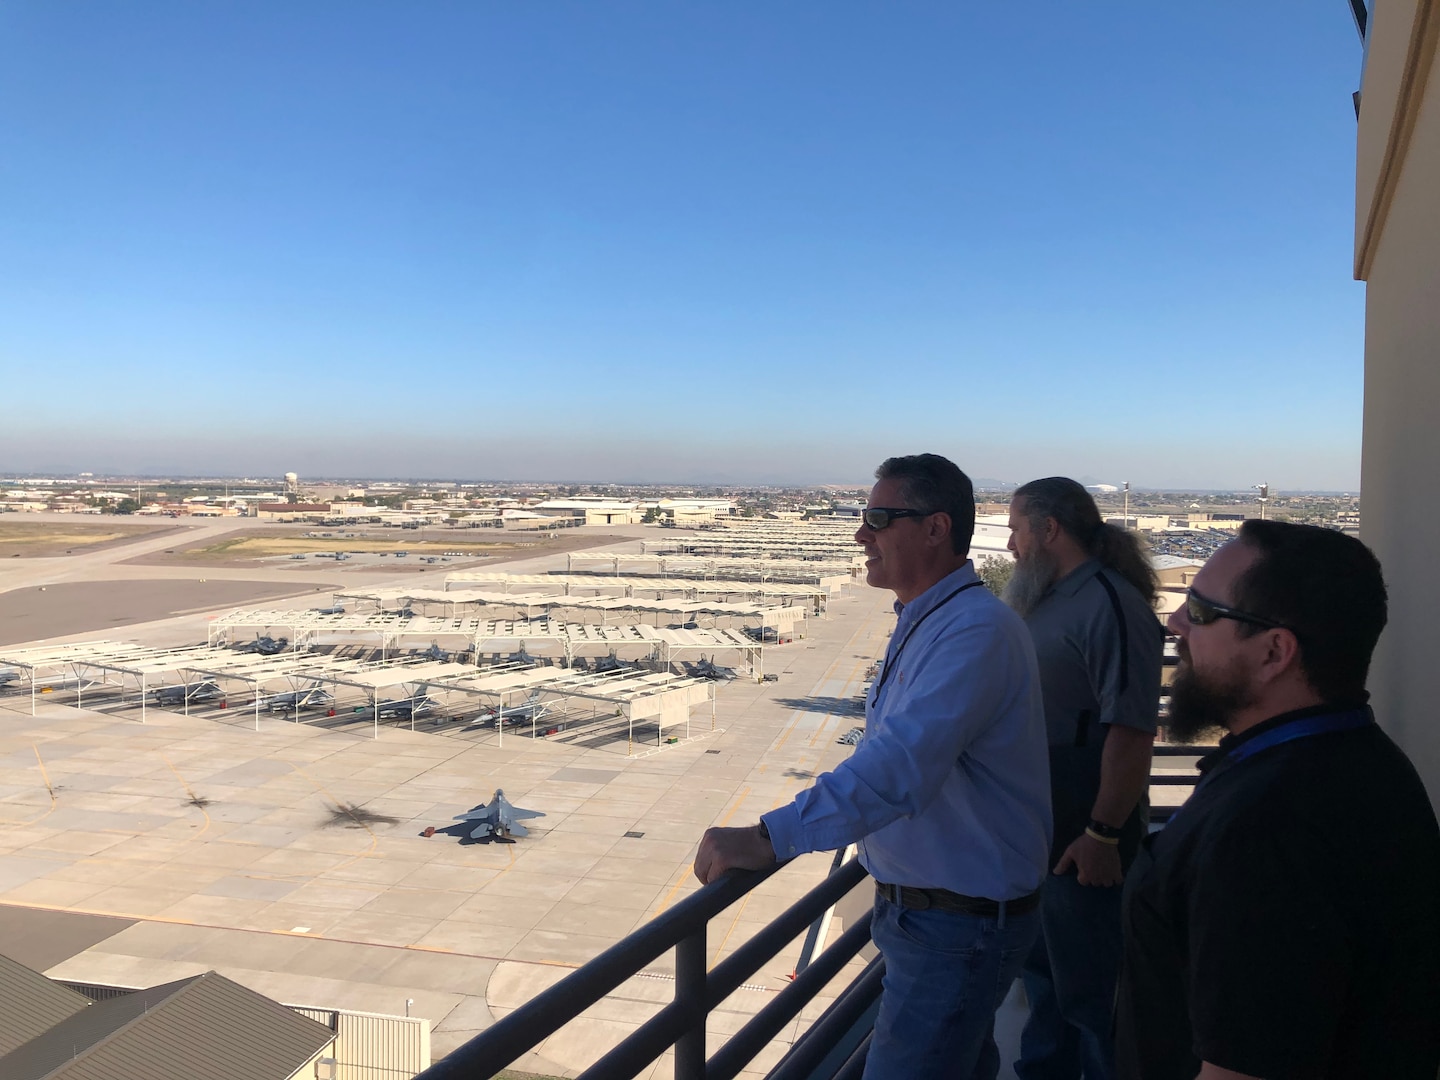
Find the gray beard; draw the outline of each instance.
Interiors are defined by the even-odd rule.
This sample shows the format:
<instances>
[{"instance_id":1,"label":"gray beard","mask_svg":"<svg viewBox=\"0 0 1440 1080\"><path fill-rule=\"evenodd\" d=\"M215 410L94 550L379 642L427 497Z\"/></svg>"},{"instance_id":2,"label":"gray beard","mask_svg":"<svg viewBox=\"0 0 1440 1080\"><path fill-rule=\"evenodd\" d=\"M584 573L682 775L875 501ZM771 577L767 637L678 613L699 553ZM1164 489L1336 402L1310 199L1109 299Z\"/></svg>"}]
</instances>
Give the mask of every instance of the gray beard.
<instances>
[{"instance_id":1,"label":"gray beard","mask_svg":"<svg viewBox=\"0 0 1440 1080\"><path fill-rule=\"evenodd\" d=\"M1002 599L1023 618L1032 613L1048 592L1056 580L1058 568L1056 560L1046 551L1040 550L1024 558L1017 558L1014 572L1002 592Z\"/></svg>"}]
</instances>

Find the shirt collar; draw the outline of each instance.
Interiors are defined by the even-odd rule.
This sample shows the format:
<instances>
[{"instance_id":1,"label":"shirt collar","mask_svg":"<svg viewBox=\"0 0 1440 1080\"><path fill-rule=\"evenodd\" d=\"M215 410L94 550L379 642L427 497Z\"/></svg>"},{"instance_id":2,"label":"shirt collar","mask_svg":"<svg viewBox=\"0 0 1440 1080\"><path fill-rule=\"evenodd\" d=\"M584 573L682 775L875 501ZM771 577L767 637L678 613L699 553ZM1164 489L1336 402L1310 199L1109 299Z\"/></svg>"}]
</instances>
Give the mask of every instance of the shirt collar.
<instances>
[{"instance_id":1,"label":"shirt collar","mask_svg":"<svg viewBox=\"0 0 1440 1080\"><path fill-rule=\"evenodd\" d=\"M1339 703L1325 703L1283 713L1259 723L1239 734L1228 734L1221 738L1216 748L1197 761L1197 769L1203 773L1215 767L1236 749L1252 739L1274 729L1295 721L1314 716L1342 712L1365 707L1369 697L1367 692L1360 701Z\"/></svg>"},{"instance_id":2,"label":"shirt collar","mask_svg":"<svg viewBox=\"0 0 1440 1080\"><path fill-rule=\"evenodd\" d=\"M901 621L918 619L922 617L944 600L954 589L979 580L971 561L967 560L965 564L947 575L906 605L897 599L894 603L894 610Z\"/></svg>"},{"instance_id":3,"label":"shirt collar","mask_svg":"<svg viewBox=\"0 0 1440 1080\"><path fill-rule=\"evenodd\" d=\"M1082 586L1097 574L1102 567L1098 559L1091 558L1085 561L1052 585L1050 591L1056 593L1067 596L1073 596L1078 593Z\"/></svg>"}]
</instances>

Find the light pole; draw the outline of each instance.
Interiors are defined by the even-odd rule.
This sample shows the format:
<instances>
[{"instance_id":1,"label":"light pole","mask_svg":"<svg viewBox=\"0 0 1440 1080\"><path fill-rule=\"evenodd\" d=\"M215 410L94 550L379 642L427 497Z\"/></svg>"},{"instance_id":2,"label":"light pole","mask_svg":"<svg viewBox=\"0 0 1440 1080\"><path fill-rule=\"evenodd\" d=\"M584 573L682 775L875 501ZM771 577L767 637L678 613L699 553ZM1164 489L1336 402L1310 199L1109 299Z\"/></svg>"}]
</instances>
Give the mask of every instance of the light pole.
<instances>
[{"instance_id":1,"label":"light pole","mask_svg":"<svg viewBox=\"0 0 1440 1080\"><path fill-rule=\"evenodd\" d=\"M1126 530L1130 530L1129 515L1129 503L1130 481L1123 481L1124 501L1124 518L1123 525Z\"/></svg>"}]
</instances>

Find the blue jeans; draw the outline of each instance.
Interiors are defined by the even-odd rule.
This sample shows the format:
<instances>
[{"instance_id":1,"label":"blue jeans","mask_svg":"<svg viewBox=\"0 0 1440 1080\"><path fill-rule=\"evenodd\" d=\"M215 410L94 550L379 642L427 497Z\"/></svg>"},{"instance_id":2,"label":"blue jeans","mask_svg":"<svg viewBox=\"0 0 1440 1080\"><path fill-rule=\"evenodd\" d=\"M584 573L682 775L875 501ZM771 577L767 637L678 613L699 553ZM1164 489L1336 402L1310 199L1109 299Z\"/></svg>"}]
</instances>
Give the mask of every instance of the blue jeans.
<instances>
[{"instance_id":1,"label":"blue jeans","mask_svg":"<svg viewBox=\"0 0 1440 1080\"><path fill-rule=\"evenodd\" d=\"M1040 913L1042 931L1024 965L1023 980L1031 1012L1022 1033L1020 1059L1015 1065L1016 1076L1023 1080L1108 1080L1116 1076L1112 1032L1114 1004L1122 951L1121 906L1122 886L1105 887L1081 886L1074 873L1049 877L1043 887Z\"/></svg>"},{"instance_id":2,"label":"blue jeans","mask_svg":"<svg viewBox=\"0 0 1440 1080\"><path fill-rule=\"evenodd\" d=\"M995 1080L1001 1060L994 1039L994 1014L1020 969L1039 931L1038 911L989 919L945 911L904 909L877 896L871 934L885 961L882 998L864 1071L864 1080Z\"/></svg>"}]
</instances>

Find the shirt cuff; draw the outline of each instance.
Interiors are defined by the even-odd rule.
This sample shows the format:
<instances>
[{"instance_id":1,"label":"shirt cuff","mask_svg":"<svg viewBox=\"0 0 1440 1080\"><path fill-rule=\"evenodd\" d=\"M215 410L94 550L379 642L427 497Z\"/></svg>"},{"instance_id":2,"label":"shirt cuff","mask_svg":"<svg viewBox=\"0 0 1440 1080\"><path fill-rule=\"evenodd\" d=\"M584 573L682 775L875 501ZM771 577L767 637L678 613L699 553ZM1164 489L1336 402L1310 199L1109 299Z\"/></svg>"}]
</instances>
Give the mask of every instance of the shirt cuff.
<instances>
[{"instance_id":1,"label":"shirt cuff","mask_svg":"<svg viewBox=\"0 0 1440 1080\"><path fill-rule=\"evenodd\" d=\"M784 861L809 851L809 847L804 844L799 810L793 802L788 805L766 813L761 818L769 831L771 843L777 860Z\"/></svg>"}]
</instances>

